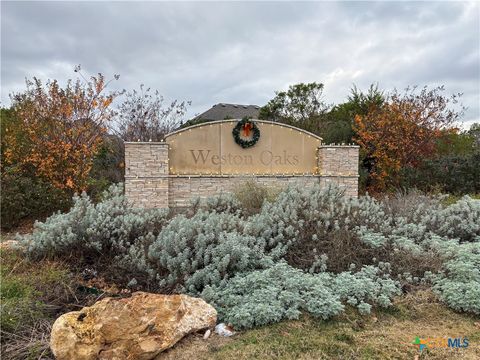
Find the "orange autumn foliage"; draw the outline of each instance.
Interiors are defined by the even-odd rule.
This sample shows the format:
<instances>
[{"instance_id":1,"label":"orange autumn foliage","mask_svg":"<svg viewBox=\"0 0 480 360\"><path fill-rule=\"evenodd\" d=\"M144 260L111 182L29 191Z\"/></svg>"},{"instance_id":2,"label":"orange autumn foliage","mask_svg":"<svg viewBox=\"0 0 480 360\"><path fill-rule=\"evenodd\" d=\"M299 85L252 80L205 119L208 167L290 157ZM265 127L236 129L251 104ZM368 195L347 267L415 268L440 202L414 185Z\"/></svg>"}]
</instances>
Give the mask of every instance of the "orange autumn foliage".
<instances>
[{"instance_id":1,"label":"orange autumn foliage","mask_svg":"<svg viewBox=\"0 0 480 360\"><path fill-rule=\"evenodd\" d=\"M85 82L78 80L74 82L69 80L65 88L61 88L56 80L48 81L44 86L39 79L35 78L31 81L27 81L27 88L25 92L12 96L12 106L24 136L24 141L18 141L19 137L7 131L2 142L6 148L4 152L4 164L19 164L25 166L33 167L37 176L47 179L51 184L60 189L75 191L85 191L93 159L106 132L107 124L111 121L114 114L110 106L117 93L104 94L107 83L101 74Z\"/></svg>"},{"instance_id":2,"label":"orange autumn foliage","mask_svg":"<svg viewBox=\"0 0 480 360\"><path fill-rule=\"evenodd\" d=\"M458 131L452 125L462 113L449 108L450 103L456 104L459 95L455 95L450 98L446 98L440 94L444 87L440 87L429 91L424 87L418 95L415 88L406 90L403 95L395 91L381 107L372 107L365 116L356 115L354 122L355 140L360 146L369 172L369 182L368 191L379 192L398 186L401 169L407 167L416 167L423 159L434 157L437 151L437 140L446 133Z\"/></svg>"}]
</instances>

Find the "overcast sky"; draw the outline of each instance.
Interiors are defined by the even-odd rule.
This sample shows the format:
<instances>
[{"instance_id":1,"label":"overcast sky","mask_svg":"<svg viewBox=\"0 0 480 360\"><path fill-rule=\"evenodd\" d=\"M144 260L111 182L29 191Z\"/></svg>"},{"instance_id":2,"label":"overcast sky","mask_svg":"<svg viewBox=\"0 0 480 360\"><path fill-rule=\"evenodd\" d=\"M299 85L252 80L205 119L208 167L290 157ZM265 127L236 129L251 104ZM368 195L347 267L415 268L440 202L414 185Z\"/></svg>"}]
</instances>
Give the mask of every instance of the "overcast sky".
<instances>
[{"instance_id":1,"label":"overcast sky","mask_svg":"<svg viewBox=\"0 0 480 360\"><path fill-rule=\"evenodd\" d=\"M74 66L81 63L84 74L104 73L107 77L121 74L114 87L132 89L142 83L160 91L167 99L192 100L189 116L205 111L218 102L263 105L274 96L274 91L285 89L291 84L317 81L325 84L325 101L332 103L344 102L353 83L365 90L372 82L378 82L382 89L404 88L408 85L445 85L448 93L463 92L462 102L469 107L464 117L466 125L480 120L480 3L456 2L361 2L283 3L265 2L208 3L124 2L1 2L1 105L9 106L9 92L24 90L24 77L54 78L62 81L75 76Z\"/></svg>"}]
</instances>

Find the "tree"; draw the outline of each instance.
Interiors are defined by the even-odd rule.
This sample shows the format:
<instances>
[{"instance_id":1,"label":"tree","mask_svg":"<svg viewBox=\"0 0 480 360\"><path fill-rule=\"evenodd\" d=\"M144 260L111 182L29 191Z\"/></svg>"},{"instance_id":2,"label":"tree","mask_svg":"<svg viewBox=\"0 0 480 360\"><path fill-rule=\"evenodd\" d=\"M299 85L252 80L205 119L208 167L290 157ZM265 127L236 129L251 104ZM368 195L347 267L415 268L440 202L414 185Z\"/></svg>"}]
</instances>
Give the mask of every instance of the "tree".
<instances>
[{"instance_id":1,"label":"tree","mask_svg":"<svg viewBox=\"0 0 480 360\"><path fill-rule=\"evenodd\" d=\"M18 163L17 159L25 158L30 150L30 142L26 132L22 127L22 123L16 114L13 108L0 108L0 128L1 150L1 161L0 165L3 175L5 168ZM15 147L11 146L14 144L16 145Z\"/></svg>"},{"instance_id":2,"label":"tree","mask_svg":"<svg viewBox=\"0 0 480 360\"><path fill-rule=\"evenodd\" d=\"M465 156L470 154L475 151L475 137L468 132L467 131L457 132L448 131L443 133L438 139L436 147L436 151L438 156Z\"/></svg>"},{"instance_id":3,"label":"tree","mask_svg":"<svg viewBox=\"0 0 480 360\"><path fill-rule=\"evenodd\" d=\"M87 191L90 197L97 201L101 199L103 192L109 188L111 184L116 183L124 182L125 166L125 159L124 142L120 137L110 134L106 134L103 138L101 143L94 157L90 173Z\"/></svg>"},{"instance_id":4,"label":"tree","mask_svg":"<svg viewBox=\"0 0 480 360\"><path fill-rule=\"evenodd\" d=\"M165 107L164 100L157 90L152 93L150 88L145 89L142 83L139 91L135 90L126 94L126 99L119 105L117 119L115 127L119 136L126 141L163 141L165 135L178 128L191 102L187 101L178 102L177 99Z\"/></svg>"},{"instance_id":5,"label":"tree","mask_svg":"<svg viewBox=\"0 0 480 360\"><path fill-rule=\"evenodd\" d=\"M401 172L401 187L414 187L426 191L438 191L458 194L473 193L478 193L480 190L480 148L477 143L474 135L475 127L473 126L469 131L455 132L444 132L438 140L436 147L436 156L424 159L418 166L403 168Z\"/></svg>"},{"instance_id":6,"label":"tree","mask_svg":"<svg viewBox=\"0 0 480 360\"><path fill-rule=\"evenodd\" d=\"M480 147L480 123L473 123L470 128L468 132L474 139L475 145L478 150Z\"/></svg>"},{"instance_id":7,"label":"tree","mask_svg":"<svg viewBox=\"0 0 480 360\"><path fill-rule=\"evenodd\" d=\"M47 180L56 188L74 191L81 191L86 189L93 158L114 114L110 106L119 92L106 93L107 82L101 73L87 80L81 73L79 65L75 70L83 77L74 81L68 80L66 85L63 89L56 80L48 80L44 86L38 78L26 81L26 92L11 95L12 108L18 123L14 129L5 128L4 154L4 162L8 165L14 164L25 167L32 167L36 175ZM18 132L12 130L20 127L23 140L19 138ZM115 75L115 80L120 77Z\"/></svg>"},{"instance_id":8,"label":"tree","mask_svg":"<svg viewBox=\"0 0 480 360\"><path fill-rule=\"evenodd\" d=\"M454 153L424 160L416 167L406 167L401 170L401 186L405 188L410 188L414 187L423 191L438 191L455 194L475 194L480 192L480 151L463 154L458 154Z\"/></svg>"},{"instance_id":9,"label":"tree","mask_svg":"<svg viewBox=\"0 0 480 360\"><path fill-rule=\"evenodd\" d=\"M331 107L322 100L323 94L324 84L314 82L312 83L301 83L289 86L287 91L276 92L276 96L260 109L259 118L277 122L285 123L299 127L317 134L320 133L322 116L324 116Z\"/></svg>"},{"instance_id":10,"label":"tree","mask_svg":"<svg viewBox=\"0 0 480 360\"><path fill-rule=\"evenodd\" d=\"M334 106L328 113L326 117L324 129L321 135L325 143L351 143L354 135L353 128L354 120L356 115L366 115L371 108L378 108L382 106L385 100L384 93L378 89L378 84L371 84L367 92L363 92L358 89L356 85L353 86L346 102Z\"/></svg>"},{"instance_id":11,"label":"tree","mask_svg":"<svg viewBox=\"0 0 480 360\"><path fill-rule=\"evenodd\" d=\"M362 149L370 178L368 185L371 191L382 191L390 187L398 186L400 170L405 167L415 167L424 159L433 157L437 150L436 146L438 139L448 133L454 133L458 130L453 127L456 120L463 114L464 108L460 110L453 109L450 105L457 104L461 94L455 94L450 97L443 96L444 87L439 87L429 90L425 87L418 92L416 87L406 89L403 94L395 90L387 97L384 105L371 107L366 115L356 115L354 125L355 139Z\"/></svg>"}]
</instances>

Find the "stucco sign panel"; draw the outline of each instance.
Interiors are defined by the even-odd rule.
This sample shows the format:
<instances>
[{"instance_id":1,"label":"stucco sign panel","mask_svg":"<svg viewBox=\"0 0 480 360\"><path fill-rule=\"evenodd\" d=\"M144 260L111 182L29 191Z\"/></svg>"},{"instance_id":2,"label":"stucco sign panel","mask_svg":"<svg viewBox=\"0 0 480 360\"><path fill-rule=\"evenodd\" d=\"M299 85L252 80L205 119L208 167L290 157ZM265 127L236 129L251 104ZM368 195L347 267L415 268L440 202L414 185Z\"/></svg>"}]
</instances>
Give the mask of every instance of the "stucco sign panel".
<instances>
[{"instance_id":1,"label":"stucco sign panel","mask_svg":"<svg viewBox=\"0 0 480 360\"><path fill-rule=\"evenodd\" d=\"M169 146L169 173L175 175L230 175L255 174L276 175L280 174L291 175L318 174L317 150L321 143L321 138L302 130L282 124L257 120L253 120L260 130L260 138L254 146L244 149L235 142L232 132L238 120L226 120L193 126L167 135L165 141Z\"/></svg>"}]
</instances>

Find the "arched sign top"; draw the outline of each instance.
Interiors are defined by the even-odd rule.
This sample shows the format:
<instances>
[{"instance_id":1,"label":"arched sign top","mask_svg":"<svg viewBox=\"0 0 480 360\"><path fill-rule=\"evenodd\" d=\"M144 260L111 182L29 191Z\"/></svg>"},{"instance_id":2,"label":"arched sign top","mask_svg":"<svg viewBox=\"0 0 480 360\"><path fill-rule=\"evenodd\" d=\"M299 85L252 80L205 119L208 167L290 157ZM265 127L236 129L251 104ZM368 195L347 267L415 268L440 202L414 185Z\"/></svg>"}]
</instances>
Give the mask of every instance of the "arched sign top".
<instances>
[{"instance_id":1,"label":"arched sign top","mask_svg":"<svg viewBox=\"0 0 480 360\"><path fill-rule=\"evenodd\" d=\"M232 133L239 120L232 120L214 121L191 126L171 133L165 137L165 141L169 146L169 174L186 175L235 175L246 174L257 175L318 174L317 150L321 143L321 138L304 130L284 124L274 122L252 119L260 131L260 136L254 146L243 148L236 142Z\"/></svg>"},{"instance_id":2,"label":"arched sign top","mask_svg":"<svg viewBox=\"0 0 480 360\"><path fill-rule=\"evenodd\" d=\"M207 126L214 124L231 122L235 124L242 119L229 119L225 120L212 121L194 125L174 131L166 135L165 136L165 140L170 136L177 134L181 132L190 130L198 127ZM322 138L314 134L303 129L298 128L287 124L282 123L256 119L249 119L256 123L261 123L273 125L280 126L295 130L304 133L309 136L319 139L320 141L324 140Z\"/></svg>"}]
</instances>

